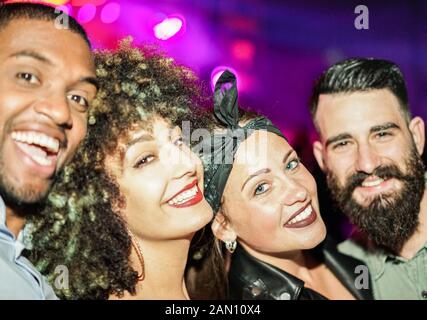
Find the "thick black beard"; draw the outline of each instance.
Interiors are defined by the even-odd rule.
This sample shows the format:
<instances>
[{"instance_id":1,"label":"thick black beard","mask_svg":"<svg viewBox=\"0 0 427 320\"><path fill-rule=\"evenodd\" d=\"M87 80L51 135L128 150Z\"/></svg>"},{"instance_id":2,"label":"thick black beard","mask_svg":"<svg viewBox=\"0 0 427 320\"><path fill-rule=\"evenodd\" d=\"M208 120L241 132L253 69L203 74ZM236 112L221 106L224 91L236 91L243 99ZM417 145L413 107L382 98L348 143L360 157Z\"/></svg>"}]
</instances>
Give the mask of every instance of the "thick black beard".
<instances>
[{"instance_id":1,"label":"thick black beard","mask_svg":"<svg viewBox=\"0 0 427 320\"><path fill-rule=\"evenodd\" d=\"M413 235L416 230L419 223L419 219L420 203L424 193L425 187L424 172L425 174L425 166L414 145L406 162L406 175L395 165L380 166L371 174L384 179L394 178L402 182L402 190L389 194L380 195L373 198L368 206L362 206L353 199L353 193L356 187L361 186L362 182L371 175L362 172L358 172L347 178L346 182L344 187L340 187L337 177L331 172L327 172L327 181L333 200L338 207L362 233L366 235L376 246L394 254L398 254L407 240Z\"/></svg>"}]
</instances>

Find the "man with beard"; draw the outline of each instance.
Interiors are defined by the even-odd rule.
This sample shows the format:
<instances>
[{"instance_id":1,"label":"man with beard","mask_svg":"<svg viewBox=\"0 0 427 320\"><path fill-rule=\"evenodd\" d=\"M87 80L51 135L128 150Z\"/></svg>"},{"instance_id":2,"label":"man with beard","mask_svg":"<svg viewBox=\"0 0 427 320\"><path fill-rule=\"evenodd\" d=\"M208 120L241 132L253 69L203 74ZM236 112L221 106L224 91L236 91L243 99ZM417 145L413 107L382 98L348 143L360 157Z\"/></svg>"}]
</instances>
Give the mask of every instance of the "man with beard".
<instances>
[{"instance_id":1,"label":"man with beard","mask_svg":"<svg viewBox=\"0 0 427 320\"><path fill-rule=\"evenodd\" d=\"M312 117L319 135L319 141L314 142L313 149L315 157L320 167L327 174L327 182L334 202L347 216L357 229L353 236L339 245L340 250L365 262L369 268L375 299L427 299L427 194L425 186L425 168L421 157L425 140L424 121L418 117L412 118L408 105L408 96L403 75L397 66L392 62L376 59L348 59L332 66L321 75L314 87L310 105Z\"/></svg>"},{"instance_id":2,"label":"man with beard","mask_svg":"<svg viewBox=\"0 0 427 320\"><path fill-rule=\"evenodd\" d=\"M83 29L76 21L51 7L35 4L14 3L0 5L0 299L50 299L55 298L53 290L31 264L22 255L25 239L25 224L27 219L36 214L36 208L43 203L56 175L70 159L86 133L87 109L96 92L94 67L88 39Z\"/></svg>"}]
</instances>

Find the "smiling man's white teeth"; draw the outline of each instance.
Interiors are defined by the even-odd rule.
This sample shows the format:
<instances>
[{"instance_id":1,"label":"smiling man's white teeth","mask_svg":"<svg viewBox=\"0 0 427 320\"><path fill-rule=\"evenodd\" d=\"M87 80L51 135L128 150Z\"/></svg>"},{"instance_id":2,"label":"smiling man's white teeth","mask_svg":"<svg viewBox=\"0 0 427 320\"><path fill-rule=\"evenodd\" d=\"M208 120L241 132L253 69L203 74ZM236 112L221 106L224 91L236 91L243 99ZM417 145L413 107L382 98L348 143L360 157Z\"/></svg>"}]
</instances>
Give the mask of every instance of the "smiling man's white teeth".
<instances>
[{"instance_id":1,"label":"smiling man's white teeth","mask_svg":"<svg viewBox=\"0 0 427 320\"><path fill-rule=\"evenodd\" d=\"M26 139L28 142L28 144L33 144L35 140L36 136L35 138L33 135L25 135Z\"/></svg>"},{"instance_id":2,"label":"smiling man's white teeth","mask_svg":"<svg viewBox=\"0 0 427 320\"><path fill-rule=\"evenodd\" d=\"M378 179L370 181L364 181L362 184L363 187L372 187L380 185L383 181L384 183L384 179L378 178Z\"/></svg>"},{"instance_id":3,"label":"smiling man's white teeth","mask_svg":"<svg viewBox=\"0 0 427 320\"><path fill-rule=\"evenodd\" d=\"M46 148L53 153L58 153L59 149L59 140L51 137L39 132L28 131L26 132L12 132L11 136L13 140L29 144L34 144Z\"/></svg>"},{"instance_id":4,"label":"smiling man's white teeth","mask_svg":"<svg viewBox=\"0 0 427 320\"><path fill-rule=\"evenodd\" d=\"M307 218L312 213L313 209L311 205L310 205L299 214L286 224L293 224L303 220Z\"/></svg>"},{"instance_id":5,"label":"smiling man's white teeth","mask_svg":"<svg viewBox=\"0 0 427 320\"><path fill-rule=\"evenodd\" d=\"M47 158L42 157L35 155L34 154L31 158L40 165L43 166L48 166L52 165L52 160L51 160Z\"/></svg>"}]
</instances>

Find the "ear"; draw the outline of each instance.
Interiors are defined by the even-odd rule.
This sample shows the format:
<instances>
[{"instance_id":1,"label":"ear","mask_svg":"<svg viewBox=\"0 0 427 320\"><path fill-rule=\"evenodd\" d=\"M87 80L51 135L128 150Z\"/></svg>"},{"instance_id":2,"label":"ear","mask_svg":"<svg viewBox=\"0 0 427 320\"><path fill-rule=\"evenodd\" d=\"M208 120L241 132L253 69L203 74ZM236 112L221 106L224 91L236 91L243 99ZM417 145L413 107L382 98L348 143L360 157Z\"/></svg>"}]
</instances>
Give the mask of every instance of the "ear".
<instances>
[{"instance_id":1,"label":"ear","mask_svg":"<svg viewBox=\"0 0 427 320\"><path fill-rule=\"evenodd\" d=\"M315 141L313 144L313 151L314 157L315 157L318 164L322 171L325 171L326 166L325 165L323 151L324 151L322 143L319 141Z\"/></svg>"},{"instance_id":2,"label":"ear","mask_svg":"<svg viewBox=\"0 0 427 320\"><path fill-rule=\"evenodd\" d=\"M221 212L220 210L216 215L211 225L211 227L212 231L216 238L217 238L224 242L228 241L232 241L236 240L237 236L237 235L230 223Z\"/></svg>"},{"instance_id":3,"label":"ear","mask_svg":"<svg viewBox=\"0 0 427 320\"><path fill-rule=\"evenodd\" d=\"M410 121L409 125L409 129L413 138L416 147L419 154L422 155L424 149L425 139L425 125L423 120L419 117L415 117Z\"/></svg>"}]
</instances>

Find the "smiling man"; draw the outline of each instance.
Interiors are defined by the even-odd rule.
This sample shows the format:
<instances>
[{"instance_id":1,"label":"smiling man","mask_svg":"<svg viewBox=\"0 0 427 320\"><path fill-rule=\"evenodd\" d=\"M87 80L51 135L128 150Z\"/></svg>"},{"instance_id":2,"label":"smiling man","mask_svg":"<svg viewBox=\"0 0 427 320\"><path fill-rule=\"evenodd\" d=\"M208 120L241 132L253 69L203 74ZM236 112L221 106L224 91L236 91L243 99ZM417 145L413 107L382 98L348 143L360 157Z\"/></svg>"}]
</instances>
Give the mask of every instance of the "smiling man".
<instances>
[{"instance_id":1,"label":"smiling man","mask_svg":"<svg viewBox=\"0 0 427 320\"><path fill-rule=\"evenodd\" d=\"M340 245L340 250L365 262L369 267L375 298L380 299L427 299L427 193L425 188L424 165L421 158L425 140L424 121L420 118L411 116L408 105L408 97L404 78L398 67L392 62L374 59L349 59L333 65L319 78L314 87L310 106L313 120L321 138L313 144L314 154L319 165L327 176L327 182L333 199L358 230L351 238Z\"/></svg>"},{"instance_id":2,"label":"smiling man","mask_svg":"<svg viewBox=\"0 0 427 320\"><path fill-rule=\"evenodd\" d=\"M24 229L27 218L37 213L36 209L44 200L57 174L72 157L86 133L87 111L90 102L96 94L96 82L89 41L83 28L70 17L64 20L64 13L55 12L54 8L37 4L16 4L0 4L0 299L46 299L55 298L53 291L38 272L21 254L23 249ZM58 22L61 18L69 24L58 29Z\"/></svg>"}]
</instances>

